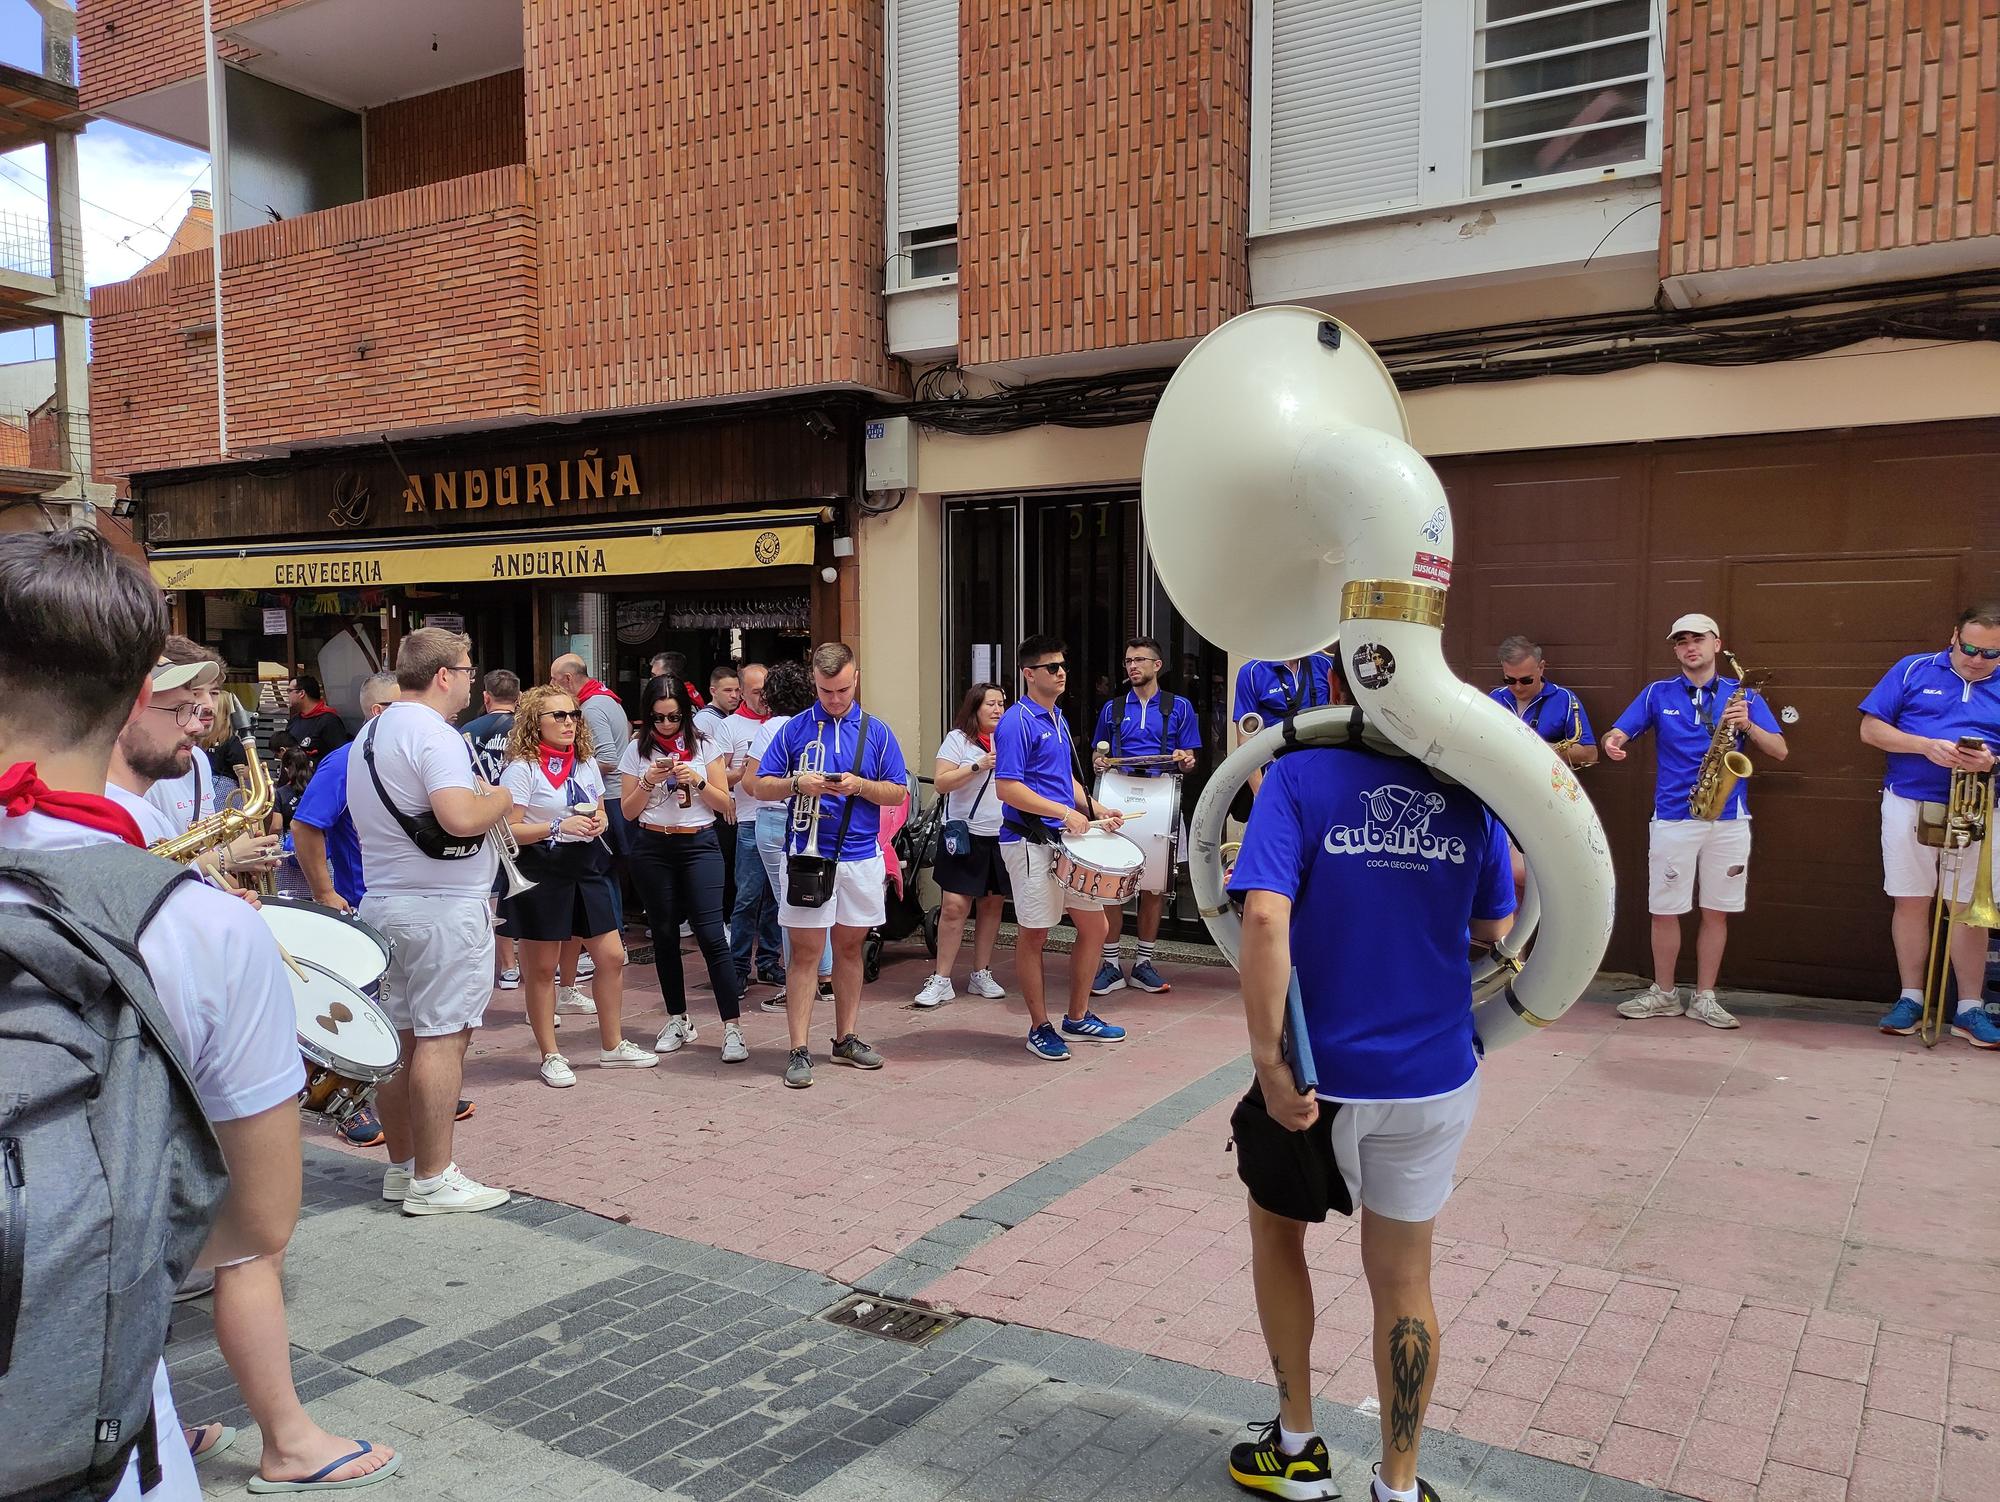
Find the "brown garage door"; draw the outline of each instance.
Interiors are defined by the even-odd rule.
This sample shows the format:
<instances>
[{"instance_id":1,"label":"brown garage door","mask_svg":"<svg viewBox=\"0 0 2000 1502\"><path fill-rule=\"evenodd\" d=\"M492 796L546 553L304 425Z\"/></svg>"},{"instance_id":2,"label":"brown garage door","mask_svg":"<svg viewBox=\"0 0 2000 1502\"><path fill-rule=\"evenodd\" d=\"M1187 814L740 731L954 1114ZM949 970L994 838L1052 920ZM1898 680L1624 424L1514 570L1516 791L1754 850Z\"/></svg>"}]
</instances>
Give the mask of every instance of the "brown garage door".
<instances>
[{"instance_id":1,"label":"brown garage door","mask_svg":"<svg viewBox=\"0 0 2000 1502\"><path fill-rule=\"evenodd\" d=\"M1744 665L1773 672L1766 697L1798 718L1785 727L1792 754L1783 766L1760 765L1751 789L1757 836L1748 913L1734 924L1724 980L1733 985L1878 1000L1895 989L1877 847L1880 758L1858 743L1855 703L1899 655L1944 644L1956 612L1970 597L2000 595L2000 422L1984 422L1440 460L1437 466L1453 499L1458 549L1446 636L1454 664L1472 683L1497 683L1492 647L1518 631L1544 642L1553 678L1578 690L1600 734L1646 681L1673 673L1664 627L1684 610L1713 612ZM1646 969L1644 856L1653 766L1647 749L1619 768L1604 763L1584 775L1611 837L1622 895L1610 964Z\"/></svg>"}]
</instances>

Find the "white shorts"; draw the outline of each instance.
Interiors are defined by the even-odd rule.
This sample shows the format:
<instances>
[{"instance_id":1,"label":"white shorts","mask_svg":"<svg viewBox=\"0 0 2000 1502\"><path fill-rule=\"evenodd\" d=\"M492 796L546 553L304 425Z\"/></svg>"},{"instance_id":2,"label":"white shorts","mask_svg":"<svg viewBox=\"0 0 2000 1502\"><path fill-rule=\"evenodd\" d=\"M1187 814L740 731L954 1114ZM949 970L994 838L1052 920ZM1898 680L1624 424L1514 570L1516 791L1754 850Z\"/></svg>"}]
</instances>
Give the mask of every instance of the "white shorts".
<instances>
[{"instance_id":1,"label":"white shorts","mask_svg":"<svg viewBox=\"0 0 2000 1502\"><path fill-rule=\"evenodd\" d=\"M1921 844L1917 837L1919 802L1884 790L1882 801L1881 838L1885 893L1893 898L1930 898L1937 892L1941 850ZM1981 868L1983 842L1952 854L1956 867L1955 889L1947 894L1949 901L1964 902L1971 899Z\"/></svg>"},{"instance_id":2,"label":"white shorts","mask_svg":"<svg viewBox=\"0 0 2000 1502\"><path fill-rule=\"evenodd\" d=\"M1343 1103L1332 1121L1332 1148L1354 1204L1397 1221L1422 1222L1437 1217L1452 1193L1455 1166L1478 1105L1480 1082L1477 1071L1465 1085L1445 1095L1417 1101Z\"/></svg>"},{"instance_id":3,"label":"white shorts","mask_svg":"<svg viewBox=\"0 0 2000 1502\"><path fill-rule=\"evenodd\" d=\"M454 895L381 895L371 892L364 896L357 916L380 931L391 943L390 963L379 984L377 1001L396 1027L420 1037L448 1036L480 1026L493 989L494 936L486 897Z\"/></svg>"},{"instance_id":4,"label":"white shorts","mask_svg":"<svg viewBox=\"0 0 2000 1502\"><path fill-rule=\"evenodd\" d=\"M1751 844L1751 822L1746 818L1731 820L1652 820L1649 825L1649 912L1655 915L1668 916L1688 913L1694 905L1698 877L1701 907L1726 914L1744 911Z\"/></svg>"},{"instance_id":5,"label":"white shorts","mask_svg":"<svg viewBox=\"0 0 2000 1502\"><path fill-rule=\"evenodd\" d=\"M1018 927L1043 931L1053 929L1072 905L1080 911L1095 910L1099 905L1086 902L1054 878L1054 867L1059 846L1053 843L1039 845L1021 840L1000 845L1002 858L1009 876L1016 919Z\"/></svg>"},{"instance_id":6,"label":"white shorts","mask_svg":"<svg viewBox=\"0 0 2000 1502\"><path fill-rule=\"evenodd\" d=\"M867 929L881 925L886 919L886 864L880 853L861 861L837 860L834 892L830 900L818 908L796 907L789 902L789 862L781 855L780 868L783 875L779 921L782 928L806 930L828 930L837 926Z\"/></svg>"}]
</instances>

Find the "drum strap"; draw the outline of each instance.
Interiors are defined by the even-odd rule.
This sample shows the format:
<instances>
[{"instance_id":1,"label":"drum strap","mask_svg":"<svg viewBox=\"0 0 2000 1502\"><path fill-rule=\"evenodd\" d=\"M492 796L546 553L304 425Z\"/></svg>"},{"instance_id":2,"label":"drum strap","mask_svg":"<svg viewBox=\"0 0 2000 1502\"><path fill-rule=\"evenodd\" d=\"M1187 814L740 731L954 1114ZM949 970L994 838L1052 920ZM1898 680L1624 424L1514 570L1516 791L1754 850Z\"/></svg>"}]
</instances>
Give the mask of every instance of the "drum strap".
<instances>
[{"instance_id":1,"label":"drum strap","mask_svg":"<svg viewBox=\"0 0 2000 1502\"><path fill-rule=\"evenodd\" d=\"M1175 700L1172 692L1163 686L1159 689L1157 700L1162 718L1161 754L1168 754L1172 749L1168 742ZM1113 722L1111 741L1111 754L1114 759L1122 755L1121 746L1121 735L1124 716L1121 712ZM1143 703L1140 707L1142 720L1147 710Z\"/></svg>"}]
</instances>

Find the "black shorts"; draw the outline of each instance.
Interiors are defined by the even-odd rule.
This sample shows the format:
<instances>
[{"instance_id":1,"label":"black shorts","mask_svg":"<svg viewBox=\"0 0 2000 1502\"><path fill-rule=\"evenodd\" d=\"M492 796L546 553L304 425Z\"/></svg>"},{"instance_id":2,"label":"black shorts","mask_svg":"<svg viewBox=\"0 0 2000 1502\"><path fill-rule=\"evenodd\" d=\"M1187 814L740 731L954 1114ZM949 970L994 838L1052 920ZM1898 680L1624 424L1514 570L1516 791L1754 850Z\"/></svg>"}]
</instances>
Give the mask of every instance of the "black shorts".
<instances>
[{"instance_id":1,"label":"black shorts","mask_svg":"<svg viewBox=\"0 0 2000 1502\"><path fill-rule=\"evenodd\" d=\"M1261 1085L1255 1078L1232 1114L1231 1125L1239 1175L1257 1206L1276 1216L1308 1223L1322 1223L1330 1210L1349 1217L1354 1213L1347 1182L1337 1164L1331 1134L1340 1103L1321 1099L1316 1122L1303 1132L1287 1131L1266 1113Z\"/></svg>"},{"instance_id":2,"label":"black shorts","mask_svg":"<svg viewBox=\"0 0 2000 1502\"><path fill-rule=\"evenodd\" d=\"M524 848L517 863L522 875L536 884L516 897L503 899L500 906L506 936L528 941L555 942L601 936L618 928L604 848L593 840Z\"/></svg>"},{"instance_id":3,"label":"black shorts","mask_svg":"<svg viewBox=\"0 0 2000 1502\"><path fill-rule=\"evenodd\" d=\"M1011 897L1011 884L1001 855L998 835L971 835L972 848L965 856L954 856L945 851L940 837L933 876L941 890L974 899L997 895Z\"/></svg>"}]
</instances>

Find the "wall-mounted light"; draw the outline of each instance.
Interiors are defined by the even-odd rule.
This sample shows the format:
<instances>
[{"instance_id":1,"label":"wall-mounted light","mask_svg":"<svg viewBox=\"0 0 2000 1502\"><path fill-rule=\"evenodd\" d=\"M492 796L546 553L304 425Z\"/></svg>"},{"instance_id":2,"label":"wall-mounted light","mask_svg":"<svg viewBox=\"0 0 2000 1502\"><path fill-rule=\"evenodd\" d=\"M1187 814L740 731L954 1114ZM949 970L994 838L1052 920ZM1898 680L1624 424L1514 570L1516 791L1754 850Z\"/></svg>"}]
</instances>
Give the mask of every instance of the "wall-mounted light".
<instances>
[{"instance_id":1,"label":"wall-mounted light","mask_svg":"<svg viewBox=\"0 0 2000 1502\"><path fill-rule=\"evenodd\" d=\"M829 564L821 569L820 576L824 583L830 584L835 583L838 577L838 570Z\"/></svg>"},{"instance_id":2,"label":"wall-mounted light","mask_svg":"<svg viewBox=\"0 0 2000 1502\"><path fill-rule=\"evenodd\" d=\"M852 557L856 551L853 536L838 535L832 538L831 549L833 556L839 558Z\"/></svg>"}]
</instances>

